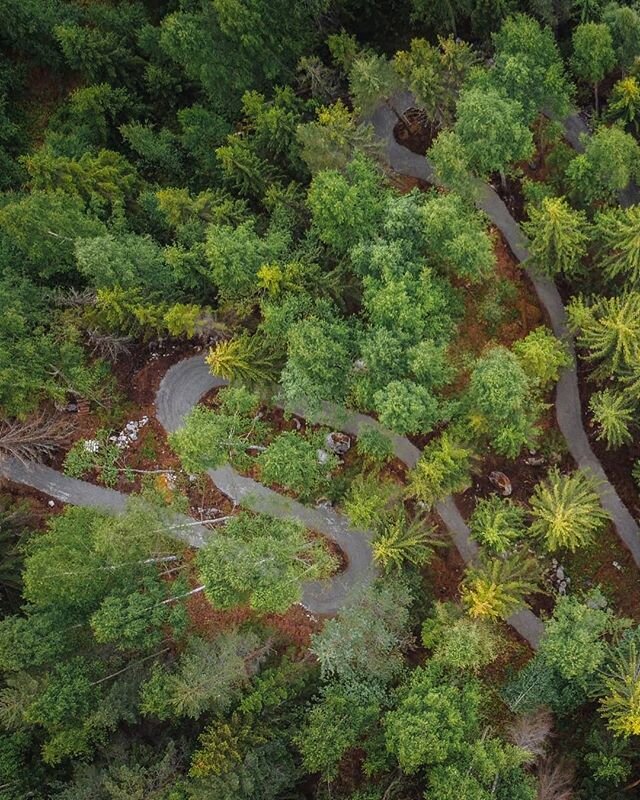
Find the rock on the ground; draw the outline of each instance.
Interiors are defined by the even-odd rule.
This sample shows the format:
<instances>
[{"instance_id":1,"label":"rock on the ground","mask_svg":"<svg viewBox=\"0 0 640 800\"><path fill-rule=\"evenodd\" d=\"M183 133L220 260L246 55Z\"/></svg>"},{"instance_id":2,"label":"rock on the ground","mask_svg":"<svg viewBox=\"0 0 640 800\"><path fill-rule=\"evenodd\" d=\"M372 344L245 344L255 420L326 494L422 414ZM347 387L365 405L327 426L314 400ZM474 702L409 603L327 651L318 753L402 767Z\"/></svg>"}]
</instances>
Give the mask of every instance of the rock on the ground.
<instances>
[{"instance_id":1,"label":"rock on the ground","mask_svg":"<svg viewBox=\"0 0 640 800\"><path fill-rule=\"evenodd\" d=\"M330 432L325 439L325 446L332 452L338 455L343 455L347 453L351 446L351 440L348 435L341 432Z\"/></svg>"},{"instance_id":2,"label":"rock on the ground","mask_svg":"<svg viewBox=\"0 0 640 800\"><path fill-rule=\"evenodd\" d=\"M502 496L507 497L511 495L513 490L511 480L503 472L497 471L490 472L489 478L490 482L500 490Z\"/></svg>"}]
</instances>

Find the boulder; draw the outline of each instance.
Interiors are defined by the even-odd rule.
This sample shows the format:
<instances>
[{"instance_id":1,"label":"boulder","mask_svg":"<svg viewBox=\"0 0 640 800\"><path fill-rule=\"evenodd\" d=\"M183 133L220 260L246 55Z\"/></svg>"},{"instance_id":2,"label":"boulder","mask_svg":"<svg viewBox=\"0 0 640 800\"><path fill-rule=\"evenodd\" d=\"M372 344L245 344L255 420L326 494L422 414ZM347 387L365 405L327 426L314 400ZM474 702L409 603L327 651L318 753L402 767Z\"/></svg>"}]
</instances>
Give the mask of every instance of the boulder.
<instances>
[{"instance_id":1,"label":"boulder","mask_svg":"<svg viewBox=\"0 0 640 800\"><path fill-rule=\"evenodd\" d=\"M497 471L490 472L489 478L490 482L497 488L504 497L509 497L512 493L512 484L510 479L503 472Z\"/></svg>"},{"instance_id":2,"label":"boulder","mask_svg":"<svg viewBox=\"0 0 640 800\"><path fill-rule=\"evenodd\" d=\"M351 440L349 436L341 432L332 432L326 435L325 445L328 450L338 455L343 455L347 453L351 446Z\"/></svg>"}]
</instances>

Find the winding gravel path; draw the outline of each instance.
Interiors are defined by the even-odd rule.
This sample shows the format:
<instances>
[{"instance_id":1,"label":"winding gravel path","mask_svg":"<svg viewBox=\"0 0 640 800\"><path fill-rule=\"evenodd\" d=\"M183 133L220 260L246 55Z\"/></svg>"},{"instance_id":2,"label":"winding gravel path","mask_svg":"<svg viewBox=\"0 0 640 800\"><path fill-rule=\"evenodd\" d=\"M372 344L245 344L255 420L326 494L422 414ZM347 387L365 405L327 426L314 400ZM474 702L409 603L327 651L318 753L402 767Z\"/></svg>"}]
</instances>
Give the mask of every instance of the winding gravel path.
<instances>
[{"instance_id":1,"label":"winding gravel path","mask_svg":"<svg viewBox=\"0 0 640 800\"><path fill-rule=\"evenodd\" d=\"M373 564L369 532L351 529L347 519L330 508L311 508L281 495L249 478L239 475L229 465L207 472L219 489L241 506L283 519L296 518L306 526L326 535L346 553L349 565L341 574L329 580L306 583L302 603L313 613L333 614L340 609L352 588L370 583L378 574ZM558 422L573 457L580 467L590 470L598 480L601 503L610 513L619 536L629 548L636 562L640 566L640 537L637 525L611 485L590 446L582 424L573 339L568 330L565 310L554 283L530 267L524 267L546 311L555 334L566 343L572 356L572 365L564 370L557 387L556 408ZM63 502L120 512L126 504L126 495L65 476L43 465L22 463L11 459L0 463L0 474L13 481L31 486ZM156 416L168 432L177 431L186 415L207 391L226 382L211 375L202 355L183 360L169 369L162 380L156 399ZM392 132L397 119L387 106L381 106L371 118L376 134L385 143L387 161L395 172L435 183L433 168L426 158L413 153L396 142ZM526 237L495 191L488 185L478 182L476 206L483 210L501 232L518 260L525 263L529 258ZM363 427L373 426L384 430L375 420L362 414L352 413L331 403L323 403L319 410L312 413L305 407L294 408L295 413L317 423L334 426L356 436ZM437 504L436 509L464 561L468 563L477 555L478 549L455 502L449 497ZM511 616L508 621L535 649L543 632L543 623L530 611L526 609ZM407 438L384 431L391 438L396 456L411 469L421 453ZM185 528L175 534L195 547L202 547L211 531L184 518ZM580 136L589 132L581 117L574 115L565 121L567 141L578 150L583 149ZM406 93L395 98L395 105L405 110L414 104L411 95ZM620 197L625 206L637 201L637 188L632 187Z\"/></svg>"},{"instance_id":2,"label":"winding gravel path","mask_svg":"<svg viewBox=\"0 0 640 800\"><path fill-rule=\"evenodd\" d=\"M307 527L323 534L340 547L347 557L347 565L343 571L327 580L306 582L303 587L302 604L313 614L335 614L344 604L351 590L371 583L378 574L373 561L369 532L353 529L346 518L329 507L311 508L284 496L237 472L227 465L207 472L215 485L232 500L248 509L282 519L297 519ZM9 480L32 487L64 503L103 509L116 514L123 511L129 498L126 494L69 477L42 464L24 463L17 459L0 460L0 475ZM167 432L173 432L181 426L185 416L209 390L227 383L210 373L202 355L185 359L171 367L162 379L156 398L156 416ZM193 547L200 549L214 532L185 516L177 516L171 534Z\"/></svg>"},{"instance_id":3,"label":"winding gravel path","mask_svg":"<svg viewBox=\"0 0 640 800\"><path fill-rule=\"evenodd\" d=\"M602 505L611 515L617 534L630 551L636 563L640 567L640 531L636 522L620 499L591 448L582 424L574 341L568 329L566 312L557 288L549 278L539 273L532 267L525 266L525 271L532 283L540 301L546 311L555 335L566 343L573 363L563 371L557 387L555 407L558 423L573 458L580 467L591 472L597 480L598 492ZM386 158L394 171L436 184L433 167L425 157L413 153L397 143L393 135L396 117L387 106L381 106L370 119L377 136L386 143ZM501 232L519 262L527 262L529 258L528 242L520 227L496 192L489 185L478 182L476 206L483 210ZM567 139L572 146L583 148L579 137L589 131L578 114L567 119ZM395 106L403 111L414 105L412 95L405 92L394 99Z\"/></svg>"},{"instance_id":4,"label":"winding gravel path","mask_svg":"<svg viewBox=\"0 0 640 800\"><path fill-rule=\"evenodd\" d=\"M347 556L347 566L343 571L329 580L308 582L304 585L303 604L312 613L327 614L336 613L344 604L347 595L353 587L369 584L377 575L373 562L369 532L352 529L347 519L329 507L312 508L282 495L247 477L241 475L228 465L206 471L219 490L243 507L281 519L297 519L307 527L323 534L340 547ZM180 428L187 413L195 406L202 396L215 387L224 386L227 382L211 374L202 354L185 359L171 367L162 379L156 398L156 416L167 432L174 432Z\"/></svg>"},{"instance_id":5,"label":"winding gravel path","mask_svg":"<svg viewBox=\"0 0 640 800\"><path fill-rule=\"evenodd\" d=\"M331 613L340 608L349 590L355 585L369 582L375 576L368 533L351 531L346 519L329 508L310 508L287 498L248 478L241 476L228 466L207 472L221 491L243 506L281 518L295 517L308 526L323 533L339 545L348 556L349 565L346 571L330 581L306 585L303 603L308 608ZM186 414L208 390L227 383L211 374L203 356L194 356L169 368L162 381L156 399L156 416L168 432L179 429ZM390 432L369 416L353 412L330 402L323 402L319 409L311 411L302 405L290 410L311 422L338 428L356 437L363 428L374 427L390 438L395 454L408 468L414 467L422 453L407 438ZM470 538L469 530L452 498L448 498L437 504L436 508L464 562L469 563L479 551L476 543ZM543 630L542 621L526 608L506 620L533 648L537 647Z\"/></svg>"}]
</instances>

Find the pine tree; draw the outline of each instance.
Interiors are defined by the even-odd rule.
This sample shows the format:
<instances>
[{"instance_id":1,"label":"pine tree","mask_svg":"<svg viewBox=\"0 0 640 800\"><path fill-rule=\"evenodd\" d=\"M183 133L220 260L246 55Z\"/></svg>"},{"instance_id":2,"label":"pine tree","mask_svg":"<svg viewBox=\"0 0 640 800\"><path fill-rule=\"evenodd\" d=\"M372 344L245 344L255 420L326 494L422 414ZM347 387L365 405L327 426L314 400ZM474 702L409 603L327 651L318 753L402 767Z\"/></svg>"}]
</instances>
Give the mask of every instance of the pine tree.
<instances>
[{"instance_id":1,"label":"pine tree","mask_svg":"<svg viewBox=\"0 0 640 800\"><path fill-rule=\"evenodd\" d=\"M640 206L634 206L624 209L610 209L596 215L595 224L595 232L598 245L599 262L606 276L611 279L622 276L626 285L640 286Z\"/></svg>"},{"instance_id":2,"label":"pine tree","mask_svg":"<svg viewBox=\"0 0 640 800\"><path fill-rule=\"evenodd\" d=\"M556 468L549 472L547 479L538 484L530 501L533 520L530 530L531 534L542 539L546 549L551 552L564 548L573 551L591 543L597 534L603 530L610 517L601 506L594 487L594 480L584 472L578 471L570 475L560 473Z\"/></svg>"},{"instance_id":3,"label":"pine tree","mask_svg":"<svg viewBox=\"0 0 640 800\"><path fill-rule=\"evenodd\" d=\"M610 298L600 297L590 305L580 298L572 300L568 308L570 323L577 332L577 340L579 345L587 350L586 359L596 364L593 374L594 378L621 377L627 372L636 368L640 359L640 293L630 292L624 295Z\"/></svg>"},{"instance_id":4,"label":"pine tree","mask_svg":"<svg viewBox=\"0 0 640 800\"><path fill-rule=\"evenodd\" d=\"M537 590L539 573L537 562L531 557L519 553L506 559L495 557L484 560L468 569L461 585L461 598L470 615L475 618L505 619L519 609L527 605L524 598Z\"/></svg>"},{"instance_id":5,"label":"pine tree","mask_svg":"<svg viewBox=\"0 0 640 800\"><path fill-rule=\"evenodd\" d=\"M638 131L638 120L640 116L640 85L635 76L628 76L618 81L614 86L608 104L607 111L609 116L615 119L622 119L626 125L632 125L636 132Z\"/></svg>"},{"instance_id":6,"label":"pine tree","mask_svg":"<svg viewBox=\"0 0 640 800\"><path fill-rule=\"evenodd\" d=\"M400 570L405 563L416 565L422 565L428 562L432 556L435 547L443 544L442 538L437 533L435 529L427 525L423 519L419 518L409 521L404 510L384 521L373 543L373 552L375 560L385 569L395 569Z\"/></svg>"},{"instance_id":7,"label":"pine tree","mask_svg":"<svg viewBox=\"0 0 640 800\"><path fill-rule=\"evenodd\" d=\"M361 114L365 115L373 111L380 102L384 102L405 126L409 127L408 121L392 102L393 95L400 89L401 83L392 63L383 56L375 53L362 53L354 60L349 71L349 90L355 106Z\"/></svg>"},{"instance_id":8,"label":"pine tree","mask_svg":"<svg viewBox=\"0 0 640 800\"><path fill-rule=\"evenodd\" d=\"M479 500L474 510L469 523L472 536L482 545L497 553L505 552L524 535L526 529L524 522L525 515L524 510L507 499L495 496Z\"/></svg>"},{"instance_id":9,"label":"pine tree","mask_svg":"<svg viewBox=\"0 0 640 800\"><path fill-rule=\"evenodd\" d=\"M597 435L597 440L604 440L608 448L617 448L632 441L630 427L635 418L635 406L630 400L627 394L609 389L605 389L593 394L589 403L589 407L599 428Z\"/></svg>"},{"instance_id":10,"label":"pine tree","mask_svg":"<svg viewBox=\"0 0 640 800\"><path fill-rule=\"evenodd\" d=\"M239 382L249 386L259 386L271 383L277 374L277 370L274 357L266 353L256 338L243 335L232 339L221 341L211 348L205 360L213 374L231 382Z\"/></svg>"},{"instance_id":11,"label":"pine tree","mask_svg":"<svg viewBox=\"0 0 640 800\"><path fill-rule=\"evenodd\" d=\"M549 197L543 199L539 207L534 205L528 207L529 221L523 225L525 231L531 239L530 252L539 267L552 274L561 273L569 275L575 272L587 251L588 237L587 219L583 212L573 210L564 197Z\"/></svg>"},{"instance_id":12,"label":"pine tree","mask_svg":"<svg viewBox=\"0 0 640 800\"><path fill-rule=\"evenodd\" d=\"M621 644L612 654L611 662L600 675L604 694L600 701L600 711L607 721L609 729L623 738L640 735L640 654L637 642L632 640Z\"/></svg>"},{"instance_id":13,"label":"pine tree","mask_svg":"<svg viewBox=\"0 0 640 800\"><path fill-rule=\"evenodd\" d=\"M451 493L463 491L471 485L471 469L473 458L473 451L453 438L446 432L426 447L410 476L408 490L409 495L423 501L430 507Z\"/></svg>"}]
</instances>

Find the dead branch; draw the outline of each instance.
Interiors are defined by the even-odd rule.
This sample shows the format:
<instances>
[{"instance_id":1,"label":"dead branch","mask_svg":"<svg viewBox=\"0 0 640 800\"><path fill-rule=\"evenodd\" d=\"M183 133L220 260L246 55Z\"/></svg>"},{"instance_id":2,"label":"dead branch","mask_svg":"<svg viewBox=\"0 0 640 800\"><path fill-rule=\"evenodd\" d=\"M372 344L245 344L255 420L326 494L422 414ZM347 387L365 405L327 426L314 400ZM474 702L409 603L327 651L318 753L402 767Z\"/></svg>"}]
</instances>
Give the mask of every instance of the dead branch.
<instances>
[{"instance_id":1,"label":"dead branch","mask_svg":"<svg viewBox=\"0 0 640 800\"><path fill-rule=\"evenodd\" d=\"M112 333L103 333L95 329L88 329L86 333L88 343L91 347L91 353L113 362L117 361L119 358L130 355L131 351L129 346L132 341L132 337L119 335Z\"/></svg>"},{"instance_id":2,"label":"dead branch","mask_svg":"<svg viewBox=\"0 0 640 800\"><path fill-rule=\"evenodd\" d=\"M546 709L540 709L532 713L520 716L511 724L508 731L510 741L516 746L530 753L529 763L534 763L545 754L547 741L552 734L553 718L551 712Z\"/></svg>"},{"instance_id":3,"label":"dead branch","mask_svg":"<svg viewBox=\"0 0 640 800\"><path fill-rule=\"evenodd\" d=\"M71 288L67 290L54 290L51 294L51 300L56 307L65 308L74 308L94 305L96 300L96 292L90 288L86 288L79 290L75 288Z\"/></svg>"},{"instance_id":4,"label":"dead branch","mask_svg":"<svg viewBox=\"0 0 640 800\"><path fill-rule=\"evenodd\" d=\"M69 421L56 417L47 418L40 416L26 422L0 422L0 459L10 457L17 458L23 463L42 460L52 455L54 451L65 445L69 441L74 427Z\"/></svg>"},{"instance_id":5,"label":"dead branch","mask_svg":"<svg viewBox=\"0 0 640 800\"><path fill-rule=\"evenodd\" d=\"M559 759L548 758L541 762L538 772L537 800L571 800L573 793L574 768L569 762L561 758Z\"/></svg>"}]
</instances>

